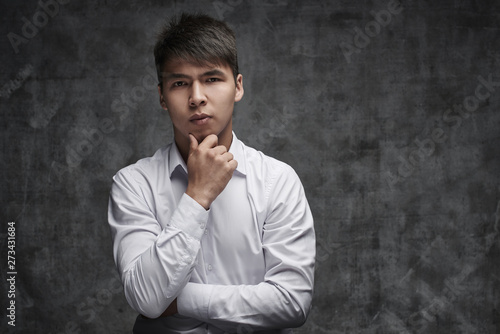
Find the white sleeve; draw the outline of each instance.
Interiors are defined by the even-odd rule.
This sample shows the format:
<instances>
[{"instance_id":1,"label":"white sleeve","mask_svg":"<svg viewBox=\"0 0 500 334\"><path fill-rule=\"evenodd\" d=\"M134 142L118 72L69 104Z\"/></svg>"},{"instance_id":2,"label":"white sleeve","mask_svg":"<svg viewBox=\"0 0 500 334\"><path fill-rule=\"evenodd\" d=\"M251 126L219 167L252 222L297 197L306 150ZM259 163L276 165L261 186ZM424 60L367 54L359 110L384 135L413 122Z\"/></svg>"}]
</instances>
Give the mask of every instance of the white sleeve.
<instances>
[{"instance_id":1,"label":"white sleeve","mask_svg":"<svg viewBox=\"0 0 500 334\"><path fill-rule=\"evenodd\" d=\"M256 285L213 285L188 283L177 299L177 306L180 314L213 324L229 332L275 328L298 327L304 323L310 310L312 298L314 280L315 238L312 215L299 179L291 168L284 170L286 176L277 176L269 194L269 210L263 229L262 246L264 250L266 269L264 282Z\"/></svg>"},{"instance_id":2,"label":"white sleeve","mask_svg":"<svg viewBox=\"0 0 500 334\"><path fill-rule=\"evenodd\" d=\"M186 194L182 196L166 227L162 228L155 215L148 200L148 193L149 187L139 174L128 169L124 169L115 175L110 196L108 212L108 219L113 239L113 253L124 287L126 299L135 310L146 317L153 318L160 316L177 296L189 280L200 248L200 242L208 217L209 212Z\"/></svg>"}]
</instances>

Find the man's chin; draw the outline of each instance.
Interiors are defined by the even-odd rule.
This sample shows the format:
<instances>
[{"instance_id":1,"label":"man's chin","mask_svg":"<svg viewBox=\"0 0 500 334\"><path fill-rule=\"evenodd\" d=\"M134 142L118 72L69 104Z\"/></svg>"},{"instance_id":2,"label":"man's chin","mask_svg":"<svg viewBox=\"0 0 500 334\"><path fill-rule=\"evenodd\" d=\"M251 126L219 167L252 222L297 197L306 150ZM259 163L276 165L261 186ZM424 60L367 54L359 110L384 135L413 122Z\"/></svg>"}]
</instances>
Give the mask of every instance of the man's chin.
<instances>
[{"instance_id":1,"label":"man's chin","mask_svg":"<svg viewBox=\"0 0 500 334\"><path fill-rule=\"evenodd\" d=\"M207 136L208 138L208 136L213 133L208 132L206 133L191 133L196 139L198 142L199 143L203 142ZM189 141L189 137L188 135L188 139Z\"/></svg>"}]
</instances>

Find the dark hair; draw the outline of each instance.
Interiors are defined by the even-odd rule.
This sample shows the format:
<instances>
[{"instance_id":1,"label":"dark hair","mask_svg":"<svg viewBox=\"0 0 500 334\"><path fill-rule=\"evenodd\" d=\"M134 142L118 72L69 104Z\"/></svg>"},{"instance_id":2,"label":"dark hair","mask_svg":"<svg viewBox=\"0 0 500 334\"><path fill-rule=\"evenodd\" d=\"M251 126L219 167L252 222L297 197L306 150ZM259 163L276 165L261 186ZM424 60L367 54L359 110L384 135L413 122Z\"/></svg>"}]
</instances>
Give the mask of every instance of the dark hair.
<instances>
[{"instance_id":1,"label":"dark hair","mask_svg":"<svg viewBox=\"0 0 500 334\"><path fill-rule=\"evenodd\" d=\"M158 78L159 82L162 83L162 70L167 61L174 59L183 59L201 65L211 64L228 65L232 70L235 80L238 74L238 67L236 41L234 32L223 22L219 21L208 16L199 14L193 15L184 13L178 18L174 18L161 30L154 48L154 55Z\"/></svg>"}]
</instances>

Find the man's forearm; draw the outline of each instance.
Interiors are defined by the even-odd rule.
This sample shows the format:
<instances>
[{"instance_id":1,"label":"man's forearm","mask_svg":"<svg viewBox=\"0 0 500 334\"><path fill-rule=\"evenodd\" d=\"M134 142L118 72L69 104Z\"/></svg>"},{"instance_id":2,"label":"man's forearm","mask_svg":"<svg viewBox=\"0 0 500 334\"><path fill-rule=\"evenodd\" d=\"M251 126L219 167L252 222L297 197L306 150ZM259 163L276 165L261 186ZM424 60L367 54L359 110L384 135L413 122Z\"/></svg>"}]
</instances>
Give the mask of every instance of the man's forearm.
<instances>
[{"instance_id":1,"label":"man's forearm","mask_svg":"<svg viewBox=\"0 0 500 334\"><path fill-rule=\"evenodd\" d=\"M276 328L288 328L300 326L306 319L310 309L312 294L312 288L302 286L298 287L298 291L288 291L271 283L263 282L257 285L232 285L228 286L192 283L188 283L179 296L178 310L180 315L186 316L212 324L229 332L234 332L243 326L257 330Z\"/></svg>"}]
</instances>

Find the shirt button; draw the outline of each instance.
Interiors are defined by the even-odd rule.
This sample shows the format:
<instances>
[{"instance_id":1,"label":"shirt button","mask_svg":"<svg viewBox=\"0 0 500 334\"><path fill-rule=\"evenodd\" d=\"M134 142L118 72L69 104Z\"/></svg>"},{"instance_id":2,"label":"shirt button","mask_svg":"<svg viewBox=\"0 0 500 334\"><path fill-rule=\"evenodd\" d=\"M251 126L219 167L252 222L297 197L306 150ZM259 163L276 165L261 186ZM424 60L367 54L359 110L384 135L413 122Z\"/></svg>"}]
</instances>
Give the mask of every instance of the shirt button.
<instances>
[{"instance_id":1,"label":"shirt button","mask_svg":"<svg viewBox=\"0 0 500 334\"><path fill-rule=\"evenodd\" d=\"M204 234L207 235L208 235L208 230L205 230Z\"/></svg>"},{"instance_id":2,"label":"shirt button","mask_svg":"<svg viewBox=\"0 0 500 334\"><path fill-rule=\"evenodd\" d=\"M205 228L205 224L200 224L200 228L203 229Z\"/></svg>"},{"instance_id":3,"label":"shirt button","mask_svg":"<svg viewBox=\"0 0 500 334\"><path fill-rule=\"evenodd\" d=\"M209 264L207 267L208 270L211 271L212 271L213 267Z\"/></svg>"}]
</instances>

